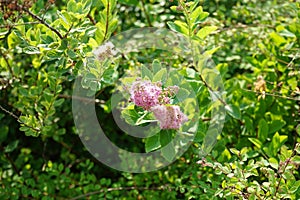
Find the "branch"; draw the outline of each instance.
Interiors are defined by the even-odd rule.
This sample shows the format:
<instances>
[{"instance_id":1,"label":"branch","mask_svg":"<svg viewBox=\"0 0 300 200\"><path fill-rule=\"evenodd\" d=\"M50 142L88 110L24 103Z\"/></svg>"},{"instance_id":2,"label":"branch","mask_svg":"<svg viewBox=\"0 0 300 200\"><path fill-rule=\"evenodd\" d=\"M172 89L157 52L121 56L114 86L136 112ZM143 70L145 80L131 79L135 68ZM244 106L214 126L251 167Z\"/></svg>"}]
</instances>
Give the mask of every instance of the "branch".
<instances>
[{"instance_id":1,"label":"branch","mask_svg":"<svg viewBox=\"0 0 300 200\"><path fill-rule=\"evenodd\" d=\"M33 13L29 10L24 8L24 11L32 17L37 20L43 24L52 31L57 34L57 36L61 39L63 39L63 37L58 30L57 30L51 26L45 21L41 18Z\"/></svg>"}]
</instances>

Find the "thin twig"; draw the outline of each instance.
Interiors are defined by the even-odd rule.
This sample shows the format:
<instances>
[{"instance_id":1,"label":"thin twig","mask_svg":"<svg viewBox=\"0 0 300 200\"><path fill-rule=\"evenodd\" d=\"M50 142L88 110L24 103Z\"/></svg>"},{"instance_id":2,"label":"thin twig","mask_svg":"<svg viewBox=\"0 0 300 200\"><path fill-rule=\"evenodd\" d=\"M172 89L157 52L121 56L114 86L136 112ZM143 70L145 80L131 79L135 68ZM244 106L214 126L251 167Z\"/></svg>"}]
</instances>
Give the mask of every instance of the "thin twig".
<instances>
[{"instance_id":1,"label":"thin twig","mask_svg":"<svg viewBox=\"0 0 300 200\"><path fill-rule=\"evenodd\" d=\"M90 14L90 12L87 16L94 26L95 24L96 26L96 21L94 20Z\"/></svg>"},{"instance_id":2,"label":"thin twig","mask_svg":"<svg viewBox=\"0 0 300 200\"><path fill-rule=\"evenodd\" d=\"M13 113L7 110L0 105L0 110L1 110L8 114L14 118L21 124L37 132L40 132L40 129L30 126L26 124L19 119L19 117L18 117Z\"/></svg>"},{"instance_id":3,"label":"thin twig","mask_svg":"<svg viewBox=\"0 0 300 200\"><path fill-rule=\"evenodd\" d=\"M296 98L282 96L274 94L269 93L265 93L265 95L270 96L277 97L290 100L299 101L300 101L300 97ZM247 89L242 88L242 90L249 92L256 93L256 94L260 94L261 93L257 92Z\"/></svg>"},{"instance_id":4,"label":"thin twig","mask_svg":"<svg viewBox=\"0 0 300 200\"><path fill-rule=\"evenodd\" d=\"M29 14L29 15L43 24L52 31L57 34L57 36L61 39L63 39L63 37L58 30L57 30L51 26L45 21L41 18L33 13L29 10L28 9L24 9L25 12Z\"/></svg>"}]
</instances>

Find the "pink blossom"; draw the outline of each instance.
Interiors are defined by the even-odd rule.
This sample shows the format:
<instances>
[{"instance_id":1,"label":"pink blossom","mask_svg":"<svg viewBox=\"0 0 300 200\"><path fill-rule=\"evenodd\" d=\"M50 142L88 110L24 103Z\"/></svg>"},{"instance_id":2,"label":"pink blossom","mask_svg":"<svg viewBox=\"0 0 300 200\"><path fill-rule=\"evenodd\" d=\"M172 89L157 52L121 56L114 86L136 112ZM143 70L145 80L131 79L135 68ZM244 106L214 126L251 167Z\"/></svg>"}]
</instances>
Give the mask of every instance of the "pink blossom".
<instances>
[{"instance_id":1,"label":"pink blossom","mask_svg":"<svg viewBox=\"0 0 300 200\"><path fill-rule=\"evenodd\" d=\"M130 93L131 97L131 101L133 101L135 105L140 106L144 109L147 110L156 105L160 104L160 102L162 91L161 85L160 83L156 83L156 84L149 81L138 81L134 82L131 88Z\"/></svg>"},{"instance_id":2,"label":"pink blossom","mask_svg":"<svg viewBox=\"0 0 300 200\"><path fill-rule=\"evenodd\" d=\"M175 105L157 105L153 107L152 106L151 111L153 111L155 117L160 123L160 128L163 129L179 129L183 123L184 123L189 120L188 119L187 116L183 113L181 111L179 106Z\"/></svg>"}]
</instances>

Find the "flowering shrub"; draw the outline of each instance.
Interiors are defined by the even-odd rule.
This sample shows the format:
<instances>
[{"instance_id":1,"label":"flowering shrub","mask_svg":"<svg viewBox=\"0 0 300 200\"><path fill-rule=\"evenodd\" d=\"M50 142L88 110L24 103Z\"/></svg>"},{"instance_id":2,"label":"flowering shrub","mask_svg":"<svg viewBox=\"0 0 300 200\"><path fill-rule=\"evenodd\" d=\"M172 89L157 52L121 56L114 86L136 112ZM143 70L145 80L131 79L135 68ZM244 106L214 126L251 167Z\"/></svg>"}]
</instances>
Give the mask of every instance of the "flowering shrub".
<instances>
[{"instance_id":1,"label":"flowering shrub","mask_svg":"<svg viewBox=\"0 0 300 200\"><path fill-rule=\"evenodd\" d=\"M174 199L238 199L261 200L300 199L300 134L299 95L300 3L294 0L261 1L257 0L211 1L189 0L118 0L0 0L0 199ZM108 138L118 146L129 151L152 154L155 150L164 149L161 153L166 160L174 161L176 150L182 143L172 144L174 137L190 137L189 132L180 130L187 128L195 133L193 140L182 141L191 144L190 148L171 165L151 173L133 173L121 172L105 167L89 154L80 140L72 117L72 99L88 104L93 103L97 118ZM197 64L193 63L191 58L183 59L183 57L151 48L118 55L109 39L125 30L147 27L163 27L185 36L192 44L181 48L195 50L190 55L197 55ZM134 73L141 71L143 81L139 80L129 90L131 103L120 114L135 128L144 128L156 132L159 127L147 126L155 120L159 122L161 131L147 138L135 138L127 135L116 126L112 114L115 105L110 105L112 93L119 87L117 80L128 71ZM214 127L207 133L211 123L212 99L223 95L212 95L211 89L220 89L209 86L218 79L203 69L211 63L202 61L202 57L211 57L216 66L211 68L220 73L226 95L222 103L227 112L222 133L216 137L218 127ZM72 96L75 77L82 79L80 85L88 91L86 97ZM158 58L178 74L166 85L166 72L159 63L153 61ZM127 166L138 165L128 157L115 159ZM209 154L203 158L200 151L204 142L210 144ZM166 35L163 40L180 44L182 42ZM143 63L152 63L153 71L143 70ZM188 98L193 91L200 106ZM193 109L197 106L200 116L192 117ZM194 43L205 48L191 49ZM190 84L191 88L183 88L184 84ZM86 137L87 141L94 141L92 137ZM157 42L158 38L146 38ZM161 166L160 162L150 164ZM131 49L136 50L136 46L132 45Z\"/></svg>"}]
</instances>

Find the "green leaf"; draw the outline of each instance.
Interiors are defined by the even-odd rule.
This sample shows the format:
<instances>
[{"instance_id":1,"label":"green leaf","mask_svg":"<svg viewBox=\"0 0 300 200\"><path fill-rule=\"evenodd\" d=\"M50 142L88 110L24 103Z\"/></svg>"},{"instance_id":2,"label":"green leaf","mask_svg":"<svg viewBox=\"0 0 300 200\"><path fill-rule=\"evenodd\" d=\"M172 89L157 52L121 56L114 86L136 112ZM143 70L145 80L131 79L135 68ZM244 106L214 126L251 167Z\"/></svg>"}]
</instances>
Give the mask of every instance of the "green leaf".
<instances>
[{"instance_id":1,"label":"green leaf","mask_svg":"<svg viewBox=\"0 0 300 200\"><path fill-rule=\"evenodd\" d=\"M208 17L209 13L207 12L203 12L203 10L201 6L198 7L192 12L190 16L190 20L193 25L193 29L197 26L194 26L202 22Z\"/></svg>"},{"instance_id":2,"label":"green leaf","mask_svg":"<svg viewBox=\"0 0 300 200\"><path fill-rule=\"evenodd\" d=\"M291 161L296 165L300 165L300 156L296 155L293 157L292 157Z\"/></svg>"},{"instance_id":3,"label":"green leaf","mask_svg":"<svg viewBox=\"0 0 300 200\"><path fill-rule=\"evenodd\" d=\"M286 123L285 121L281 120L273 120L269 125L269 133L274 133L280 130Z\"/></svg>"},{"instance_id":4,"label":"green leaf","mask_svg":"<svg viewBox=\"0 0 300 200\"><path fill-rule=\"evenodd\" d=\"M271 157L270 159L269 157L269 162L272 168L273 167L274 169L278 169L278 162L275 158Z\"/></svg>"},{"instance_id":5,"label":"green leaf","mask_svg":"<svg viewBox=\"0 0 300 200\"><path fill-rule=\"evenodd\" d=\"M20 140L16 140L12 142L7 145L4 150L5 153L9 153L13 151L17 148L19 141Z\"/></svg>"},{"instance_id":6,"label":"green leaf","mask_svg":"<svg viewBox=\"0 0 300 200\"><path fill-rule=\"evenodd\" d=\"M138 0L118 0L119 3L131 6L138 6L139 2Z\"/></svg>"},{"instance_id":7,"label":"green leaf","mask_svg":"<svg viewBox=\"0 0 300 200\"><path fill-rule=\"evenodd\" d=\"M174 130L161 130L160 135L160 143L162 148L161 149L162 156L168 161L171 162L175 157L176 153L173 142L173 136Z\"/></svg>"},{"instance_id":8,"label":"green leaf","mask_svg":"<svg viewBox=\"0 0 300 200\"><path fill-rule=\"evenodd\" d=\"M206 37L212 32L218 29L217 28L216 26L206 26L202 28L201 28L196 35L198 37L201 39L204 39Z\"/></svg>"},{"instance_id":9,"label":"green leaf","mask_svg":"<svg viewBox=\"0 0 300 200\"><path fill-rule=\"evenodd\" d=\"M229 149L231 153L232 152L234 154L239 156L240 155L240 151L235 148L231 148Z\"/></svg>"},{"instance_id":10,"label":"green leaf","mask_svg":"<svg viewBox=\"0 0 300 200\"><path fill-rule=\"evenodd\" d=\"M127 109L122 110L121 114L124 119L127 123L131 125L135 125L137 120L138 120L140 116L136 111L135 109L131 109L125 108Z\"/></svg>"},{"instance_id":11,"label":"green leaf","mask_svg":"<svg viewBox=\"0 0 300 200\"><path fill-rule=\"evenodd\" d=\"M228 113L229 115L236 119L241 119L241 115L240 108L233 104L227 104L225 107L225 109Z\"/></svg>"},{"instance_id":12,"label":"green leaf","mask_svg":"<svg viewBox=\"0 0 300 200\"><path fill-rule=\"evenodd\" d=\"M146 139L145 146L145 150L147 153L155 150L160 148L161 147L160 140L160 136L159 134L155 134L155 135L150 137Z\"/></svg>"},{"instance_id":13,"label":"green leaf","mask_svg":"<svg viewBox=\"0 0 300 200\"><path fill-rule=\"evenodd\" d=\"M162 67L160 61L156 59L154 59L152 63L152 70L155 75L158 71L160 71Z\"/></svg>"},{"instance_id":14,"label":"green leaf","mask_svg":"<svg viewBox=\"0 0 300 200\"><path fill-rule=\"evenodd\" d=\"M283 144L287 141L288 137L289 136L284 135L280 135L278 134L280 133L276 132L272 139L271 143L268 149L270 153L272 153L273 156L275 156Z\"/></svg>"},{"instance_id":15,"label":"green leaf","mask_svg":"<svg viewBox=\"0 0 300 200\"><path fill-rule=\"evenodd\" d=\"M77 10L77 4L75 0L69 0L67 4L67 11L70 12L76 12Z\"/></svg>"},{"instance_id":16,"label":"green leaf","mask_svg":"<svg viewBox=\"0 0 300 200\"><path fill-rule=\"evenodd\" d=\"M184 88L180 88L176 95L176 99L180 102L185 100L190 94L190 91Z\"/></svg>"},{"instance_id":17,"label":"green leaf","mask_svg":"<svg viewBox=\"0 0 300 200\"><path fill-rule=\"evenodd\" d=\"M141 68L141 72L142 78L148 77L151 81L152 80L153 76L152 72L148 69L149 68L143 65Z\"/></svg>"},{"instance_id":18,"label":"green leaf","mask_svg":"<svg viewBox=\"0 0 300 200\"><path fill-rule=\"evenodd\" d=\"M19 87L18 90L21 95L25 97L29 96L28 95L28 90L22 87Z\"/></svg>"},{"instance_id":19,"label":"green leaf","mask_svg":"<svg viewBox=\"0 0 300 200\"><path fill-rule=\"evenodd\" d=\"M0 125L0 144L6 140L8 134L9 128L8 126L4 125Z\"/></svg>"},{"instance_id":20,"label":"green leaf","mask_svg":"<svg viewBox=\"0 0 300 200\"><path fill-rule=\"evenodd\" d=\"M23 51L24 53L29 54L40 54L39 48L32 46L28 46L24 48Z\"/></svg>"},{"instance_id":21,"label":"green leaf","mask_svg":"<svg viewBox=\"0 0 300 200\"><path fill-rule=\"evenodd\" d=\"M261 141L255 138L249 138L247 139L257 147L260 149L262 146L263 145Z\"/></svg>"},{"instance_id":22,"label":"green leaf","mask_svg":"<svg viewBox=\"0 0 300 200\"><path fill-rule=\"evenodd\" d=\"M51 50L46 53L46 54L49 59L57 59L62 57L63 51L54 49Z\"/></svg>"},{"instance_id":23,"label":"green leaf","mask_svg":"<svg viewBox=\"0 0 300 200\"><path fill-rule=\"evenodd\" d=\"M162 155L166 160L170 162L173 161L176 155L176 152L173 144L171 142L170 144L166 146L161 149Z\"/></svg>"},{"instance_id":24,"label":"green leaf","mask_svg":"<svg viewBox=\"0 0 300 200\"><path fill-rule=\"evenodd\" d=\"M67 54L70 58L74 60L75 58L76 60L77 54L72 50L68 49Z\"/></svg>"},{"instance_id":25,"label":"green leaf","mask_svg":"<svg viewBox=\"0 0 300 200\"><path fill-rule=\"evenodd\" d=\"M167 78L167 70L164 68L162 69L156 73L153 77L152 81L155 82L159 82L159 81L163 83L165 83L165 82Z\"/></svg>"},{"instance_id":26,"label":"green leaf","mask_svg":"<svg viewBox=\"0 0 300 200\"><path fill-rule=\"evenodd\" d=\"M117 71L113 68L108 68L110 69L106 69L103 74L102 77L102 79L101 79L104 83L108 84L112 84L115 80L117 77Z\"/></svg>"},{"instance_id":27,"label":"green leaf","mask_svg":"<svg viewBox=\"0 0 300 200\"><path fill-rule=\"evenodd\" d=\"M160 133L160 143L163 147L164 146L168 144L172 141L172 131L170 130L162 130Z\"/></svg>"},{"instance_id":28,"label":"green leaf","mask_svg":"<svg viewBox=\"0 0 300 200\"><path fill-rule=\"evenodd\" d=\"M269 130L268 125L265 119L261 119L259 122L258 127L258 139L263 143L265 142L268 136L268 132Z\"/></svg>"},{"instance_id":29,"label":"green leaf","mask_svg":"<svg viewBox=\"0 0 300 200\"><path fill-rule=\"evenodd\" d=\"M64 101L64 99L62 98L60 99L55 100L55 101L53 105L56 107L58 107L62 105Z\"/></svg>"},{"instance_id":30,"label":"green leaf","mask_svg":"<svg viewBox=\"0 0 300 200\"><path fill-rule=\"evenodd\" d=\"M167 22L168 25L170 29L176 32L181 33L188 36L189 34L188 27L186 23L176 20L177 21L171 22Z\"/></svg>"}]
</instances>

